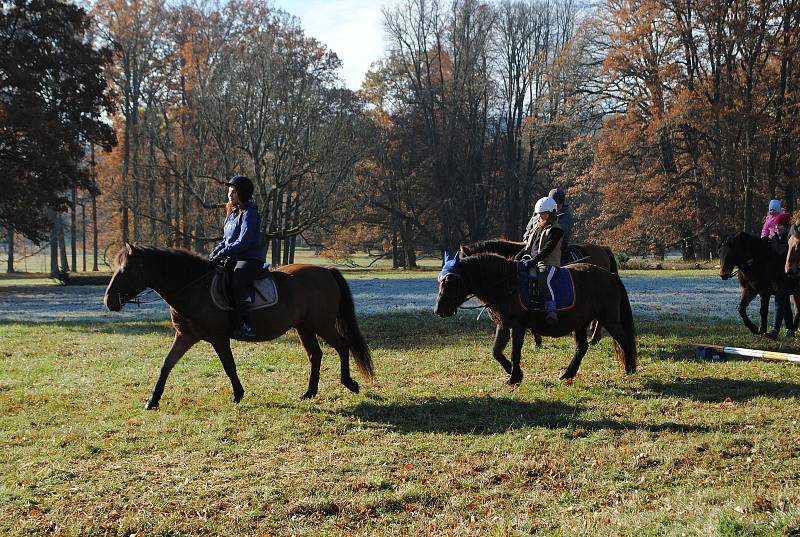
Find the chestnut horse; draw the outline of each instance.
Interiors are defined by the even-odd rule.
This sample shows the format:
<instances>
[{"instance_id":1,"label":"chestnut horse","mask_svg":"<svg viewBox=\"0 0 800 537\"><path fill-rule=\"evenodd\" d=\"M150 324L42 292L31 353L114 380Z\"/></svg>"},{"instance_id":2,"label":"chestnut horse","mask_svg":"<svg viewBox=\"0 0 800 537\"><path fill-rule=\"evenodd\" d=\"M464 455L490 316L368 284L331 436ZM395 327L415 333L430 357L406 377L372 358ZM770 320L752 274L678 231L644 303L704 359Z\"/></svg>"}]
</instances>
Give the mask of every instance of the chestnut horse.
<instances>
[{"instance_id":1,"label":"chestnut horse","mask_svg":"<svg viewBox=\"0 0 800 537\"><path fill-rule=\"evenodd\" d=\"M482 253L494 253L510 259L514 258L525 246L525 242L513 241L502 239L493 239L460 246L461 255L467 256ZM598 266L615 274L618 273L617 261L611 249L606 246L587 243L578 243L574 245L583 250L588 258L582 261ZM599 342L602 337L602 326L594 320L590 326L591 337L589 342L594 345ZM541 346L541 336L534 334L535 341L537 346ZM562 264L567 264L566 260L562 260Z\"/></svg>"},{"instance_id":2,"label":"chestnut horse","mask_svg":"<svg viewBox=\"0 0 800 537\"><path fill-rule=\"evenodd\" d=\"M110 311L117 311L147 288L155 291L168 303L175 332L174 341L166 357L146 409L157 409L169 373L185 353L200 340L208 341L214 348L232 385L234 402L239 402L244 394L237 372L230 345L231 326L228 312L217 307L211 298L210 288L216 269L214 265L202 257L181 250L134 246L127 243L116 259L118 266L105 292L104 303ZM337 269L308 265L288 265L272 272L278 288L278 302L272 306L253 311L250 316L259 342L275 339L292 328L296 329L309 358L311 369L308 388L302 398L310 398L317 394L322 353L317 339L318 335L336 350L340 358L340 380L351 392L359 393L359 384L350 377L349 355L352 350L357 367L369 381L374 375L369 349L358 327L350 287Z\"/></svg>"},{"instance_id":3,"label":"chestnut horse","mask_svg":"<svg viewBox=\"0 0 800 537\"><path fill-rule=\"evenodd\" d=\"M514 261L495 254L482 254L461 258L458 253L452 258L445 257L445 266L439 277L439 288L434 313L442 317L450 317L472 295L485 304L497 326L493 348L493 356L510 375L508 384L519 384L524 377L520 367L521 354L526 328L545 336L558 338L574 332L576 345L574 356L560 379L571 379L576 375L583 357L588 349L587 330L590 322L595 319L601 322L614 340L615 353L626 374L635 373L637 365L636 333L628 294L619 276L591 264L579 263L564 267L572 276L575 292L575 308L560 312L556 324L546 323L544 311L528 311L521 306L517 289L517 267ZM512 360L508 360L503 353L509 339L509 331L512 343Z\"/></svg>"}]
</instances>

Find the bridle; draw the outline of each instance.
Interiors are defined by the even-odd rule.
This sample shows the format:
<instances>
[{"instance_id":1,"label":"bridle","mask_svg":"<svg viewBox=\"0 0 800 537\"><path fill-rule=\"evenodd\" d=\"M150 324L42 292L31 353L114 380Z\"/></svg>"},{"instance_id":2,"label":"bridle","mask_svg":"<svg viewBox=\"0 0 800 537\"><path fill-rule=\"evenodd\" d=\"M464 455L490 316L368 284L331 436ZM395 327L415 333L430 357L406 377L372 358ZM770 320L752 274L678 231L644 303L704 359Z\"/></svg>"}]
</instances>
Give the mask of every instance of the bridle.
<instances>
[{"instance_id":1,"label":"bridle","mask_svg":"<svg viewBox=\"0 0 800 537\"><path fill-rule=\"evenodd\" d=\"M140 292L130 296L125 293L119 292L115 293L117 296L121 306L127 304L136 304L138 308L140 305L154 303L165 299L152 289L147 288ZM173 293L180 293L192 285L202 280L214 271L221 270L218 265L214 265L211 269L205 272L195 279L189 282L175 291ZM151 299L145 299L144 297L152 294L157 296Z\"/></svg>"},{"instance_id":2,"label":"bridle","mask_svg":"<svg viewBox=\"0 0 800 537\"><path fill-rule=\"evenodd\" d=\"M455 272L449 272L442 276L437 277L440 283L445 283L449 277L453 276L453 277L457 278L457 293L460 297L463 284L463 277L459 274ZM459 305L456 309L468 310L485 309L496 305L500 302L493 302L474 306L467 306ZM489 288L494 288L500 285L506 284L513 276L506 276L506 277L492 284ZM473 298L477 298L474 293L468 295L464 292L465 298L461 303L461 305ZM507 294L512 294L515 290L513 289Z\"/></svg>"}]
</instances>

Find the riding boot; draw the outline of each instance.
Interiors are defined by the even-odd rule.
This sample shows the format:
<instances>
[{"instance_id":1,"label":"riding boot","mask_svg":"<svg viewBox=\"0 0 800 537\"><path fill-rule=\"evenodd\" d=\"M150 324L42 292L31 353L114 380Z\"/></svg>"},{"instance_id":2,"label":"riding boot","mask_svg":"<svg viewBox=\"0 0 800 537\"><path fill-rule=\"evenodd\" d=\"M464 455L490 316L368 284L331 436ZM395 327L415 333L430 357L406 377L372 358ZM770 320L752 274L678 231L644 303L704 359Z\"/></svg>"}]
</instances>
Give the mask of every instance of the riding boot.
<instances>
[{"instance_id":1,"label":"riding boot","mask_svg":"<svg viewBox=\"0 0 800 537\"><path fill-rule=\"evenodd\" d=\"M252 340L256 338L256 333L251 323L248 307L252 302L252 298L248 292L244 297L237 302L237 313L241 322L240 326L233 331L232 336L234 339L243 340Z\"/></svg>"},{"instance_id":2,"label":"riding boot","mask_svg":"<svg viewBox=\"0 0 800 537\"><path fill-rule=\"evenodd\" d=\"M544 304L546 314L545 317L545 321L549 324L553 324L558 322L557 310L556 306L556 302L552 300L547 300Z\"/></svg>"}]
</instances>

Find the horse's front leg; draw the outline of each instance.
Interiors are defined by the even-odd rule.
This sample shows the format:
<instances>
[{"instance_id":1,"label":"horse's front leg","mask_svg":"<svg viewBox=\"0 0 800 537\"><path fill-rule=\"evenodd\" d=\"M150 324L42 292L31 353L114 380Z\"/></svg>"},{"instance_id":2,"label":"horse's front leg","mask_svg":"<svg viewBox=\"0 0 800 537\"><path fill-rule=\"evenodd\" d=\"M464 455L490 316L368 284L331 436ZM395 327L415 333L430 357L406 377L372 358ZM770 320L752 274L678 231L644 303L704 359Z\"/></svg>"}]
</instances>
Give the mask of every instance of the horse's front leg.
<instances>
[{"instance_id":1,"label":"horse's front leg","mask_svg":"<svg viewBox=\"0 0 800 537\"><path fill-rule=\"evenodd\" d=\"M239 380L234 359L232 353L230 345L230 339L226 337L211 342L232 385L233 393L233 401L239 404L244 394L244 390Z\"/></svg>"},{"instance_id":2,"label":"horse's front leg","mask_svg":"<svg viewBox=\"0 0 800 537\"><path fill-rule=\"evenodd\" d=\"M794 314L792 318L792 331L796 331L798 328L798 324L800 324L800 292L796 289L794 289L791 295L794 306Z\"/></svg>"},{"instance_id":3,"label":"horse's front leg","mask_svg":"<svg viewBox=\"0 0 800 537\"><path fill-rule=\"evenodd\" d=\"M754 334L758 334L758 328L749 318L747 314L747 307L757 295L748 287L742 288L740 303L738 307L738 311L746 327Z\"/></svg>"},{"instance_id":4,"label":"horse's front leg","mask_svg":"<svg viewBox=\"0 0 800 537\"><path fill-rule=\"evenodd\" d=\"M149 401L146 403L145 408L149 410L157 409L165 386L166 381L172 369L182 357L198 340L178 332L176 332L172 346L165 359L160 371L159 377L154 387Z\"/></svg>"},{"instance_id":5,"label":"horse's front leg","mask_svg":"<svg viewBox=\"0 0 800 537\"><path fill-rule=\"evenodd\" d=\"M521 383L523 378L523 374L521 368L521 352L524 341L526 327L522 325L517 325L511 328L512 354L512 365L510 377L507 384L513 385L517 385Z\"/></svg>"},{"instance_id":6,"label":"horse's front leg","mask_svg":"<svg viewBox=\"0 0 800 537\"><path fill-rule=\"evenodd\" d=\"M758 333L762 335L766 334L768 325L767 321L768 317L769 306L771 295L767 293L761 294L760 313L760 327ZM776 308L779 307L776 303Z\"/></svg>"},{"instance_id":7,"label":"horse's front leg","mask_svg":"<svg viewBox=\"0 0 800 537\"><path fill-rule=\"evenodd\" d=\"M588 325L585 325L575 330L574 334L576 346L574 355L567 368L561 376L561 380L565 380L574 378L580 366L581 362L587 351L589 346L587 339L587 333Z\"/></svg>"},{"instance_id":8,"label":"horse's front leg","mask_svg":"<svg viewBox=\"0 0 800 537\"><path fill-rule=\"evenodd\" d=\"M504 356L504 351L507 344L510 339L510 330L499 324L496 327L495 335L492 352L494 359L500 363L506 373L511 374L512 370L512 363Z\"/></svg>"}]
</instances>

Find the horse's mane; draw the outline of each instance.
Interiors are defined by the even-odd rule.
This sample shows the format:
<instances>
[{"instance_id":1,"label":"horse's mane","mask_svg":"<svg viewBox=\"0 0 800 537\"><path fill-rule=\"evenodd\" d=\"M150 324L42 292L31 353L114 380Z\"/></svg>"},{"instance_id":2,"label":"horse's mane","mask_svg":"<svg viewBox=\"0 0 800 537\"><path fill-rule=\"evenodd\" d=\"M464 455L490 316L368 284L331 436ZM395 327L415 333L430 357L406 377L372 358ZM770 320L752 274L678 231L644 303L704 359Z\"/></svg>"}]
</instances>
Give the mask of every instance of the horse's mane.
<instances>
[{"instance_id":1,"label":"horse's mane","mask_svg":"<svg viewBox=\"0 0 800 537\"><path fill-rule=\"evenodd\" d=\"M516 269L516 263L500 255L492 253L484 253L476 255L468 256L460 259L460 274L466 279L478 285L490 283L496 278L504 278L515 273Z\"/></svg>"},{"instance_id":2,"label":"horse's mane","mask_svg":"<svg viewBox=\"0 0 800 537\"><path fill-rule=\"evenodd\" d=\"M141 256L149 261L157 271L168 276L185 279L198 277L210 271L212 267L208 260L198 255L183 249L153 247L136 244L132 256ZM123 247L116 257L117 267L125 266L131 256L127 247Z\"/></svg>"},{"instance_id":3,"label":"horse's mane","mask_svg":"<svg viewBox=\"0 0 800 537\"><path fill-rule=\"evenodd\" d=\"M476 255L482 253L497 253L501 255L514 255L523 247L525 243L503 239L491 239L462 245L461 250L468 255Z\"/></svg>"}]
</instances>

